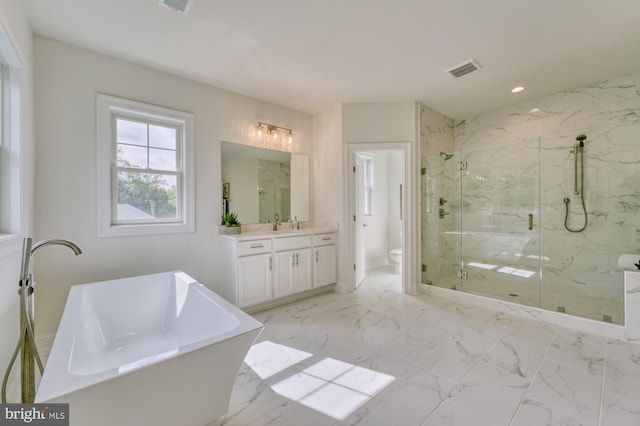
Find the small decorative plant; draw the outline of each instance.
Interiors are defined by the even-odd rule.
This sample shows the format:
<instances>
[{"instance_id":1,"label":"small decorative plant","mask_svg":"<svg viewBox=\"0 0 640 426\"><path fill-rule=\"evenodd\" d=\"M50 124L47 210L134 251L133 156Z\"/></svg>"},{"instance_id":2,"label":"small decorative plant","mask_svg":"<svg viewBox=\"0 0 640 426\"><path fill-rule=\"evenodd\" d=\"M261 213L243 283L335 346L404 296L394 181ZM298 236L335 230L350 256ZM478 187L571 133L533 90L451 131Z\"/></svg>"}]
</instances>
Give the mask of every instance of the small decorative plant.
<instances>
[{"instance_id":1,"label":"small decorative plant","mask_svg":"<svg viewBox=\"0 0 640 426\"><path fill-rule=\"evenodd\" d=\"M221 223L223 226L232 227L236 227L241 225L237 218L237 213L233 212L229 212L231 213L224 214L222 215L222 219Z\"/></svg>"}]
</instances>

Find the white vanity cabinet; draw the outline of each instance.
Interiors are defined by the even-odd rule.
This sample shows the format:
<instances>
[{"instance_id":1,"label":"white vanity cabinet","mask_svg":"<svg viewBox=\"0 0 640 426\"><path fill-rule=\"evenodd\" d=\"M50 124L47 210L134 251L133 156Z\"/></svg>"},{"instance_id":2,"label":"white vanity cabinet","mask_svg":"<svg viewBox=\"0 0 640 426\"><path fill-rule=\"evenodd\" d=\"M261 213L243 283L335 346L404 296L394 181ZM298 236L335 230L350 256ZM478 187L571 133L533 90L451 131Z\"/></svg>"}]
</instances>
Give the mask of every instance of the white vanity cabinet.
<instances>
[{"instance_id":1,"label":"white vanity cabinet","mask_svg":"<svg viewBox=\"0 0 640 426\"><path fill-rule=\"evenodd\" d=\"M335 283L337 279L336 250L335 245L335 233L331 233L327 234L313 235L314 257L314 286L318 287L329 284Z\"/></svg>"},{"instance_id":2,"label":"white vanity cabinet","mask_svg":"<svg viewBox=\"0 0 640 426\"><path fill-rule=\"evenodd\" d=\"M271 253L271 240L257 240L255 241L243 241L237 243L237 302L236 304L241 307L249 306L267 301L273 298L272 281L273 259Z\"/></svg>"},{"instance_id":3,"label":"white vanity cabinet","mask_svg":"<svg viewBox=\"0 0 640 426\"><path fill-rule=\"evenodd\" d=\"M280 232L261 237L249 234L229 235L219 235L222 242L222 252L216 262L220 281L216 286L220 294L228 300L249 312L253 312L331 290L336 282L336 265L335 232L314 233L295 230L295 232Z\"/></svg>"},{"instance_id":4,"label":"white vanity cabinet","mask_svg":"<svg viewBox=\"0 0 640 426\"><path fill-rule=\"evenodd\" d=\"M312 240L310 235L304 236L296 236L284 238L276 238L273 245L275 262L274 297L281 297L309 289L312 287L311 274L311 244Z\"/></svg>"}]
</instances>

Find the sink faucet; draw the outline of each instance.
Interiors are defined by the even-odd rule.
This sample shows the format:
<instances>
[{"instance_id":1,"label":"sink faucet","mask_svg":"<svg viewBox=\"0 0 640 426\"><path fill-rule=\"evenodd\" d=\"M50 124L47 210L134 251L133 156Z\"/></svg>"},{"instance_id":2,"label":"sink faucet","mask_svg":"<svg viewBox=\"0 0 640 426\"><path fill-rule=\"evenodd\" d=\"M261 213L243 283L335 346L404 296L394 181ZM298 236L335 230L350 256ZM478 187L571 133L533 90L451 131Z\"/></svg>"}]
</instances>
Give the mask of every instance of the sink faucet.
<instances>
[{"instance_id":1,"label":"sink faucet","mask_svg":"<svg viewBox=\"0 0 640 426\"><path fill-rule=\"evenodd\" d=\"M282 225L281 224L279 221L279 215L280 214L276 213L274 215L274 220L273 231L278 231L278 225Z\"/></svg>"}]
</instances>

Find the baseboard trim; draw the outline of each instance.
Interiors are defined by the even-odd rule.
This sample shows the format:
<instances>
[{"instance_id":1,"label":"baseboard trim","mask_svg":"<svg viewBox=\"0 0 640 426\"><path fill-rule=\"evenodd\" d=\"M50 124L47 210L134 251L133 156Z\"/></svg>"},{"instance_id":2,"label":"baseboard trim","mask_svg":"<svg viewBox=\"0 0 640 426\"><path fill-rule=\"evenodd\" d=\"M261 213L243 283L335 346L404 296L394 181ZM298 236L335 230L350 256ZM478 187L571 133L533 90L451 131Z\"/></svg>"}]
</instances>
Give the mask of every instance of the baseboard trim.
<instances>
[{"instance_id":1,"label":"baseboard trim","mask_svg":"<svg viewBox=\"0 0 640 426\"><path fill-rule=\"evenodd\" d=\"M555 325L574 329L582 332L602 335L611 338L622 340L627 340L627 334L625 326L597 321L591 319L578 317L569 314L556 312L518 304L511 302L494 299L482 296L425 284L418 284L418 292L437 296L465 303L476 305L530 319L535 319Z\"/></svg>"}]
</instances>

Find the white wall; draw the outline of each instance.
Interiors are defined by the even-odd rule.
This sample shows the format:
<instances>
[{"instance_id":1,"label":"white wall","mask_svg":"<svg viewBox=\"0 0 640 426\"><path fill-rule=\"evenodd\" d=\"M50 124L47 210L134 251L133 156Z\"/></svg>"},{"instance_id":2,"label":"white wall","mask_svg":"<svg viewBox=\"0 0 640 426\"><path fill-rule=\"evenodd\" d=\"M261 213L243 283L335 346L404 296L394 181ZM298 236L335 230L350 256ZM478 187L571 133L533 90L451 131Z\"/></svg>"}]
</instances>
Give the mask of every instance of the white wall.
<instances>
[{"instance_id":1,"label":"white wall","mask_svg":"<svg viewBox=\"0 0 640 426\"><path fill-rule=\"evenodd\" d=\"M18 155L12 157L11 161L16 161L17 172L16 181L12 181L11 212L13 218L10 232L14 233L13 237L3 238L0 242L0 370L3 376L18 339L19 319L17 288L21 258L22 237L31 230L32 173L33 153L33 95L32 86L33 60L31 32L18 0L3 0L0 4L0 30L7 36L9 48L18 56L14 59L18 62L12 71L19 81L20 99L20 122L15 124L20 135L17 144ZM9 385L8 398L9 402L18 402L19 387L14 387L14 380L17 376L13 375ZM18 372L19 366L12 371Z\"/></svg>"},{"instance_id":2,"label":"white wall","mask_svg":"<svg viewBox=\"0 0 640 426\"><path fill-rule=\"evenodd\" d=\"M415 284L418 279L419 238L413 238L409 231L419 229L418 219L419 215L419 157L417 144L419 140L419 106L414 102L386 102L384 103L360 103L344 104L342 108L342 138L343 147L350 145L361 143L369 149L377 149L371 146L380 143L380 148L390 149L388 145L393 145L397 143L408 143L410 159L404 166L408 177L405 181L405 191L408 195L408 203L409 207L405 213L407 220L403 224L405 238L404 251L406 287L404 291L415 292ZM348 207L349 194L344 193L345 223L349 216ZM350 277L353 273L349 268L345 268L343 278L346 283L354 281ZM354 250L348 239L344 244L343 249L347 250L346 258L352 262L348 255Z\"/></svg>"},{"instance_id":3,"label":"white wall","mask_svg":"<svg viewBox=\"0 0 640 426\"><path fill-rule=\"evenodd\" d=\"M39 283L39 297L36 303L38 334L53 332L57 328L69 288L73 284L176 269L181 269L215 290L217 274L212 264L218 249L216 232L221 210L220 140L252 144L252 131L259 120L293 129L296 136L291 151L311 155L313 119L310 115L244 96L45 38L35 36L36 149L35 238L68 238L79 244L85 253L77 257L63 247L50 247L38 252L34 260L35 277ZM170 235L97 238L96 233L96 156L95 99L98 92L195 113L195 164L196 232Z\"/></svg>"},{"instance_id":4,"label":"white wall","mask_svg":"<svg viewBox=\"0 0 640 426\"><path fill-rule=\"evenodd\" d=\"M344 155L342 143L342 105L335 105L328 110L314 116L314 142L313 153L311 157L312 167L312 179L316 184L312 186L312 200L311 219L321 222L338 224L337 243L338 291L346 290L350 272L349 265L344 259L348 245L348 239L344 225L347 219L346 204L346 192L344 188Z\"/></svg>"}]
</instances>

